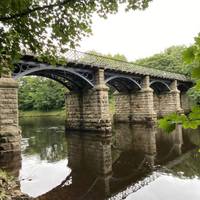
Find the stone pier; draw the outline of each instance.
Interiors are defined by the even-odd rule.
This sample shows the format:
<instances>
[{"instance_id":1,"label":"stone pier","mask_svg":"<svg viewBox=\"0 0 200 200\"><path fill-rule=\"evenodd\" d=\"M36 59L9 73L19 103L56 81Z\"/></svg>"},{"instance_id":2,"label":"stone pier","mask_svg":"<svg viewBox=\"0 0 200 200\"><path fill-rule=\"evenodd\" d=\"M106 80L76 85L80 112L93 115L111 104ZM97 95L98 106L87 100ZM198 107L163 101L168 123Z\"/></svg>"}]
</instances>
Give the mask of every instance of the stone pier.
<instances>
[{"instance_id":1,"label":"stone pier","mask_svg":"<svg viewBox=\"0 0 200 200\"><path fill-rule=\"evenodd\" d=\"M87 89L78 93L79 92L71 92L67 94L66 95L66 114L67 118L66 123L66 129L77 130L88 130L95 131L110 132L111 130L111 123L109 111L108 92L108 88L105 84L104 77L104 70L100 68L96 72L95 79L97 80L95 81L96 85L91 89Z\"/></svg>"},{"instance_id":2,"label":"stone pier","mask_svg":"<svg viewBox=\"0 0 200 200\"><path fill-rule=\"evenodd\" d=\"M8 75L1 76L0 81L0 153L11 152L15 152L20 151L20 144L21 138L20 131L18 123L18 98L17 94L18 90L18 86L17 82Z\"/></svg>"},{"instance_id":3,"label":"stone pier","mask_svg":"<svg viewBox=\"0 0 200 200\"><path fill-rule=\"evenodd\" d=\"M183 109L181 107L181 103L180 92L177 87L177 81L175 80L171 83L170 87L170 91L166 91L161 93L162 94L155 94L154 92L154 107L158 117L162 117L171 113L183 113Z\"/></svg>"},{"instance_id":4,"label":"stone pier","mask_svg":"<svg viewBox=\"0 0 200 200\"><path fill-rule=\"evenodd\" d=\"M155 121L156 119L156 114L154 110L153 101L153 91L150 87L149 84L149 76L145 76L143 79L142 84L142 89L138 91L134 92L126 93L120 93L115 95L115 104L116 110L114 118L116 122L138 122L151 121Z\"/></svg>"},{"instance_id":5,"label":"stone pier","mask_svg":"<svg viewBox=\"0 0 200 200\"><path fill-rule=\"evenodd\" d=\"M184 113L189 113L191 111L192 103L189 98L186 92L182 92L180 93L181 105L182 110L183 108Z\"/></svg>"}]
</instances>

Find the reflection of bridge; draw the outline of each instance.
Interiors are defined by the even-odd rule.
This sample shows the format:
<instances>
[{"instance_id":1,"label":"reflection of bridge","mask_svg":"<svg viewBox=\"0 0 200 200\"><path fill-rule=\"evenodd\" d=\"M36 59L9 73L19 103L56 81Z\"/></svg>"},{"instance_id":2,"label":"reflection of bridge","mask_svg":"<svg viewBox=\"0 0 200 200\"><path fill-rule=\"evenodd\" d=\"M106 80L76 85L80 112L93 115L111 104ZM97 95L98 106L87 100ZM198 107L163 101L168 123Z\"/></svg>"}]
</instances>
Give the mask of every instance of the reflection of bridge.
<instances>
[{"instance_id":1,"label":"reflection of bridge","mask_svg":"<svg viewBox=\"0 0 200 200\"><path fill-rule=\"evenodd\" d=\"M1 134L3 139L0 145L0 150L5 151L19 148L18 114L17 91L17 84L14 79L29 75L43 76L58 81L68 88L70 91L66 96L67 117L66 126L69 129L88 130L92 130L104 132L110 132L111 128L111 121L109 112L108 93L109 88L116 91L115 94L116 107L115 120L127 122L142 121L154 121L157 116L162 116L171 112L183 112L183 110L188 110L188 102L185 93L192 84L184 75L162 71L155 69L138 66L131 63L110 59L99 56L72 51L70 51L66 57L66 64L55 67L47 63L42 62L31 56L25 56L16 64L11 77L4 75L0 78L0 93L1 97L0 104L0 120Z\"/></svg>"},{"instance_id":2,"label":"reflection of bridge","mask_svg":"<svg viewBox=\"0 0 200 200\"><path fill-rule=\"evenodd\" d=\"M113 199L123 199L131 193L135 192L145 186L157 179L159 175L157 173L153 173L153 175L147 176L147 172L152 171L147 167L147 163L152 166L155 161L159 164L159 159L155 160L156 154L163 158L169 154L174 157L182 154L181 149L183 144L181 127L177 127L173 133L173 135L164 135L161 130L157 130L155 126L150 127L142 124L136 124L130 127L120 124L114 131L115 133L113 137L114 142L111 142L111 137L99 137L94 134L84 134L71 132L67 135L68 147L68 166L72 169L72 173L59 185L53 189L42 195L37 199L41 200L84 199L108 199L109 195ZM162 153L162 149L156 149L157 145L165 141L168 145L166 152ZM114 145L117 151L110 147ZM127 141L120 140L125 137Z\"/></svg>"}]
</instances>

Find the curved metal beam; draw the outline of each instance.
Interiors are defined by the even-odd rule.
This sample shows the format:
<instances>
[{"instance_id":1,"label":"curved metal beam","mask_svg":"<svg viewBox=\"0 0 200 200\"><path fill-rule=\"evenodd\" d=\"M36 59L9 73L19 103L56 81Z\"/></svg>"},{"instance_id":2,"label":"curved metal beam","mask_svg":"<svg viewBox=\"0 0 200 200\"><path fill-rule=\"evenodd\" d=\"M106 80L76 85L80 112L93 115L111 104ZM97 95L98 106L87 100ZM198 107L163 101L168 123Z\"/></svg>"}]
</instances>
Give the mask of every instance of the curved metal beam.
<instances>
[{"instance_id":1,"label":"curved metal beam","mask_svg":"<svg viewBox=\"0 0 200 200\"><path fill-rule=\"evenodd\" d=\"M66 87L67 87L71 92L72 88L68 88L70 87L63 81L58 79L60 78L64 79L66 78L65 77L60 75L59 75L55 73L56 74L52 74L45 71L43 71L47 73L42 73L42 71L39 71L33 74L30 74L31 75L35 76L39 76L51 79L60 83ZM67 80L71 83L72 83L74 88L76 88L76 90L80 89L81 87L76 83L72 80L68 78L67 77L66 80ZM29 76L29 73L28 75L26 76Z\"/></svg>"},{"instance_id":2,"label":"curved metal beam","mask_svg":"<svg viewBox=\"0 0 200 200\"><path fill-rule=\"evenodd\" d=\"M45 75L40 74L38 75L32 75L34 76L38 76L50 79L57 82L61 84L69 90L71 91L72 89L67 86L66 84L59 80L55 78L49 77L51 76ZM29 76L28 74L27 76Z\"/></svg>"},{"instance_id":3,"label":"curved metal beam","mask_svg":"<svg viewBox=\"0 0 200 200\"><path fill-rule=\"evenodd\" d=\"M114 76L112 76L105 80L105 83L107 83L115 79L120 79L120 78L129 80L130 81L136 85L140 90L141 88L141 86L133 79L129 77L121 75L120 76L118 75Z\"/></svg>"},{"instance_id":4,"label":"curved metal beam","mask_svg":"<svg viewBox=\"0 0 200 200\"><path fill-rule=\"evenodd\" d=\"M159 80L154 80L152 81L151 81L149 86L151 87L153 84L159 83L165 86L163 87L166 87L168 92L169 91L172 89L164 82Z\"/></svg>"},{"instance_id":5,"label":"curved metal beam","mask_svg":"<svg viewBox=\"0 0 200 200\"><path fill-rule=\"evenodd\" d=\"M78 73L72 68L66 68L62 66L58 67L53 67L52 65L44 64L40 64L32 62L27 62L27 65L31 65L33 66L35 65L36 67L31 68L20 73L20 72L15 76L12 77L15 79L17 79L27 75L31 73L38 72L44 70L56 70L65 71L69 73L73 74L81 78L87 82L91 87L94 87L93 83L92 83L87 79L85 77ZM23 62L23 64L26 64L26 62Z\"/></svg>"}]
</instances>

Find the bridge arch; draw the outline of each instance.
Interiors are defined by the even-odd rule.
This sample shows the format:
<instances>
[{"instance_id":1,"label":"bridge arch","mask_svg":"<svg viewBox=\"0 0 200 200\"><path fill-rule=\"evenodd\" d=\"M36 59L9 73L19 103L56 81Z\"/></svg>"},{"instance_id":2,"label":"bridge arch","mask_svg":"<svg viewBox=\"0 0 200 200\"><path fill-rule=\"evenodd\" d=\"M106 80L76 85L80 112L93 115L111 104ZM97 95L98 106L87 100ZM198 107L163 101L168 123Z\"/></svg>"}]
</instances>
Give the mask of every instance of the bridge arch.
<instances>
[{"instance_id":1,"label":"bridge arch","mask_svg":"<svg viewBox=\"0 0 200 200\"><path fill-rule=\"evenodd\" d=\"M139 83L135 80L132 78L126 76L120 75L116 75L118 76L112 76L106 79L105 82L107 85L111 87L116 89L119 92L124 92L137 91L141 89L141 87Z\"/></svg>"},{"instance_id":2,"label":"bridge arch","mask_svg":"<svg viewBox=\"0 0 200 200\"><path fill-rule=\"evenodd\" d=\"M167 92L171 90L168 84L163 81L159 80L154 80L150 82L150 86L154 91L156 94L160 94L164 92Z\"/></svg>"},{"instance_id":3,"label":"bridge arch","mask_svg":"<svg viewBox=\"0 0 200 200\"><path fill-rule=\"evenodd\" d=\"M14 70L12 75L14 79L18 79L24 76L28 76L32 75L44 77L49 78L56 81L60 83L66 87L71 91L75 91L80 90L87 88L91 88L94 87L93 81L93 77L89 76L90 74L84 73L86 72L80 73L78 72L73 68L61 66L54 67L52 66L53 65L30 62L27 64L23 64L23 63L16 65L15 66Z\"/></svg>"}]
</instances>

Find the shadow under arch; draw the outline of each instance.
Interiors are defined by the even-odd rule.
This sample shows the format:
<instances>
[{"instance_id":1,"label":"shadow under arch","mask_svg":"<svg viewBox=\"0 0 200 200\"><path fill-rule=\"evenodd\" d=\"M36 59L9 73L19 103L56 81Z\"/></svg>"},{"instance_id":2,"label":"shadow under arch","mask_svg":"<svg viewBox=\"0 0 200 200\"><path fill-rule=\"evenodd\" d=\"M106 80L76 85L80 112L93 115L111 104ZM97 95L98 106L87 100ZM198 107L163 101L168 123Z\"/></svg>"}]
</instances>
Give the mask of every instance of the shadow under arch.
<instances>
[{"instance_id":1,"label":"shadow under arch","mask_svg":"<svg viewBox=\"0 0 200 200\"><path fill-rule=\"evenodd\" d=\"M171 90L168 84L163 81L157 80L152 81L150 82L150 86L154 91L156 94L160 94L164 92L169 92Z\"/></svg>"},{"instance_id":2,"label":"shadow under arch","mask_svg":"<svg viewBox=\"0 0 200 200\"><path fill-rule=\"evenodd\" d=\"M139 83L135 80L129 77L123 76L115 76L108 78L105 82L109 87L114 88L119 92L126 92L137 91L141 89L141 87Z\"/></svg>"}]
</instances>

